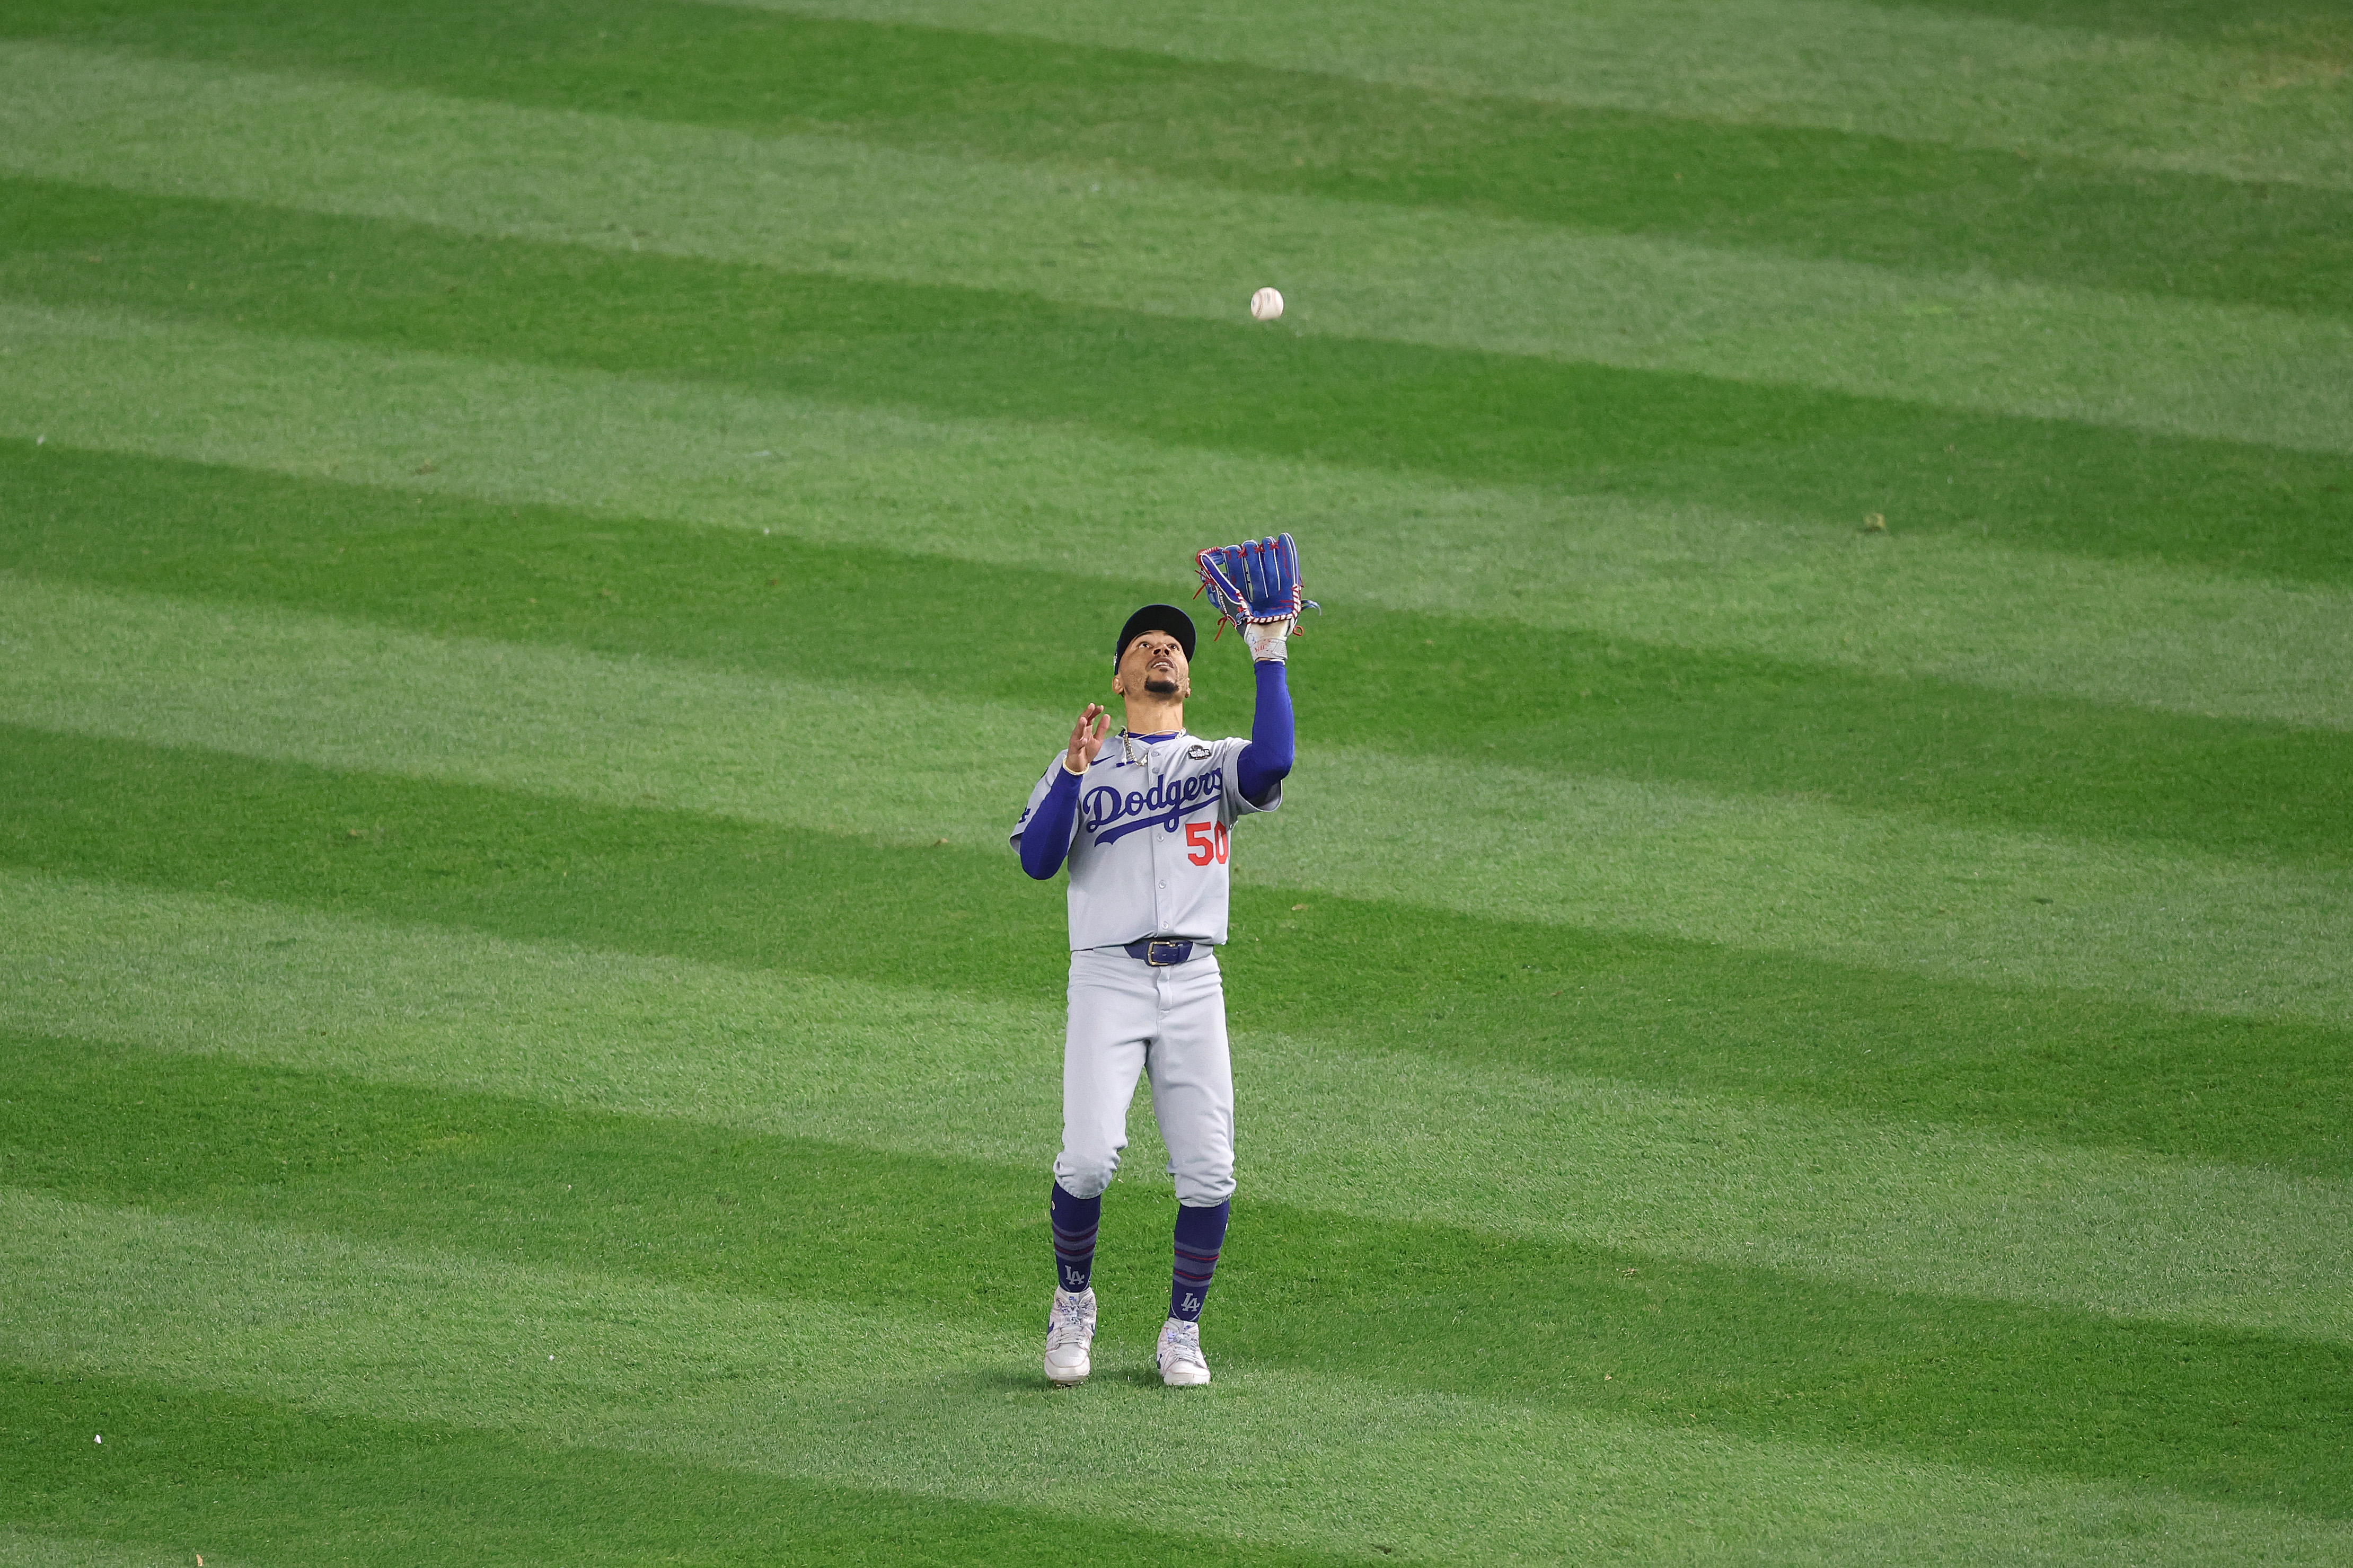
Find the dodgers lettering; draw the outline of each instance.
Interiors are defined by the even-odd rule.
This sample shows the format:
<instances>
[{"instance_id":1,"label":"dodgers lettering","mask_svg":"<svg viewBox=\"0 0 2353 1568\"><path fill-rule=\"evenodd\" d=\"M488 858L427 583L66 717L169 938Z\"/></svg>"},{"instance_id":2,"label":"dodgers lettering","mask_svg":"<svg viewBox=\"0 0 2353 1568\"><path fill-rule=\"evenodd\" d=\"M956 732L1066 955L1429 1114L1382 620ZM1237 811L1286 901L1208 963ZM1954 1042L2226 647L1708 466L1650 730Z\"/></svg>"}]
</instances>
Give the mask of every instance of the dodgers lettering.
<instances>
[{"instance_id":1,"label":"dodgers lettering","mask_svg":"<svg viewBox=\"0 0 2353 1568\"><path fill-rule=\"evenodd\" d=\"M1222 800L1225 780L1222 772L1157 779L1148 790L1123 792L1113 787L1100 785L1083 792L1081 803L1082 826L1100 844L1107 844L1141 828L1157 825L1171 834L1177 832L1184 817L1206 802ZM1123 821L1134 816L1141 820Z\"/></svg>"}]
</instances>

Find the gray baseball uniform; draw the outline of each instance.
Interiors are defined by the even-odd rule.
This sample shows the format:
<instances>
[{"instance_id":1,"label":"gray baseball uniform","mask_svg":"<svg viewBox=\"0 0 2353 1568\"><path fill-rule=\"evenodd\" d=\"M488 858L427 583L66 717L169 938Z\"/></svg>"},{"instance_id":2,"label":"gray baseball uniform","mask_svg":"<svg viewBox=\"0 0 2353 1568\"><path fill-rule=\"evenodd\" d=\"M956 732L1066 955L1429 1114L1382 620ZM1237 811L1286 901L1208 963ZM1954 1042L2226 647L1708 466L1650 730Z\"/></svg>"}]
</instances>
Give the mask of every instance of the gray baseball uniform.
<instances>
[{"instance_id":1,"label":"gray baseball uniform","mask_svg":"<svg viewBox=\"0 0 2353 1568\"><path fill-rule=\"evenodd\" d=\"M1229 831L1239 817L1281 805L1279 780L1258 803L1244 798L1237 771L1244 739L1205 742L1182 731L1162 739L1114 737L1081 780L1069 853L1068 911L1072 952L1064 1069L1064 1134L1055 1178L1073 1197L1092 1198L1109 1186L1126 1142L1125 1120L1138 1078L1146 1070L1179 1204L1198 1207L1221 1204L1234 1192L1232 1089L1220 976L1213 949L1228 940ZM1153 938L1195 943L1190 958L1178 964L1154 964L1129 954L1126 945ZM1011 837L1016 848L1064 766L1059 753L1038 783Z\"/></svg>"}]
</instances>

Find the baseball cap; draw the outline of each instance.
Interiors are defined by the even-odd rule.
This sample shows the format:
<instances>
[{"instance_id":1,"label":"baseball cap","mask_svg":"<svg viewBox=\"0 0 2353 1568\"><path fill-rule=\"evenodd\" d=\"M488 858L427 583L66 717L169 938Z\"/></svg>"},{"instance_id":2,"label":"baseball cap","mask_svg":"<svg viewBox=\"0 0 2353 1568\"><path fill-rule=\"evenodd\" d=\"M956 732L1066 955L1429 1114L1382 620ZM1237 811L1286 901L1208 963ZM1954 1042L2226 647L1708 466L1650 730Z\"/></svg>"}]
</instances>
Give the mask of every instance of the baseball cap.
<instances>
[{"instance_id":1,"label":"baseball cap","mask_svg":"<svg viewBox=\"0 0 2353 1568\"><path fill-rule=\"evenodd\" d=\"M1127 619L1119 635L1114 652L1115 669L1128 645L1145 631L1160 631L1174 637L1178 642L1188 662L1193 656L1197 642L1197 631L1191 617L1179 607L1164 604L1155 604L1141 607Z\"/></svg>"}]
</instances>

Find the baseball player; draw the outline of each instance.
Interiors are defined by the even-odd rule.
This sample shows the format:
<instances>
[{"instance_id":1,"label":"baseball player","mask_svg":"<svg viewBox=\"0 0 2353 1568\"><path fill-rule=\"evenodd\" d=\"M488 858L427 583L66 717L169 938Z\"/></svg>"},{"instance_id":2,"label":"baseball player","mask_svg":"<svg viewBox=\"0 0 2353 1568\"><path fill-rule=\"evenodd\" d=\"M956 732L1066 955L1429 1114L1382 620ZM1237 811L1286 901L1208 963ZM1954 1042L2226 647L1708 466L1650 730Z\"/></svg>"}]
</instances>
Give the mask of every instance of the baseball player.
<instances>
[{"instance_id":1,"label":"baseball player","mask_svg":"<svg viewBox=\"0 0 2353 1568\"><path fill-rule=\"evenodd\" d=\"M1183 609L1150 604L1129 616L1115 643L1113 691L1124 700L1125 726L1113 736L1108 711L1090 702L1030 795L1011 838L1030 878L1049 880L1067 863L1071 962L1063 1077L1065 1125L1050 1197L1057 1275L1043 1364L1049 1380L1069 1385L1087 1378L1097 1310L1090 1277L1101 1205L1126 1142L1126 1116L1140 1073L1147 1074L1177 1198L1169 1311L1156 1345L1159 1373L1170 1387L1207 1384L1211 1375L1199 1344L1198 1320L1224 1237L1235 1184L1233 1095L1218 947L1227 940L1229 832L1240 816L1277 809L1294 755L1293 721L1284 670L1293 617L1241 626L1255 663L1256 705L1250 739L1198 740L1184 728L1196 628Z\"/></svg>"}]
</instances>

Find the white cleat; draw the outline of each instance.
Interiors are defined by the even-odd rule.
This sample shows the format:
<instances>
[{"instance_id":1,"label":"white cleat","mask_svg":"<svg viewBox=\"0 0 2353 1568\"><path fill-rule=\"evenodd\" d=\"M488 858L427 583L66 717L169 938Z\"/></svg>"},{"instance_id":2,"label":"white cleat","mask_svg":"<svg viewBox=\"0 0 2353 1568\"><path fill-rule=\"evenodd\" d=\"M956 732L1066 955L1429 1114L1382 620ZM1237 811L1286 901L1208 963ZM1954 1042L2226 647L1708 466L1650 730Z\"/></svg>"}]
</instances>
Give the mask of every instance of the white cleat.
<instances>
[{"instance_id":1,"label":"white cleat","mask_svg":"<svg viewBox=\"0 0 2353 1568\"><path fill-rule=\"evenodd\" d=\"M1158 1342L1157 1355L1160 1372L1165 1384L1173 1387L1200 1386L1210 1382L1211 1374L1199 1346L1198 1323L1172 1317L1166 1321Z\"/></svg>"},{"instance_id":2,"label":"white cleat","mask_svg":"<svg viewBox=\"0 0 2353 1568\"><path fill-rule=\"evenodd\" d=\"M1056 1384L1070 1385L1083 1382L1091 1373L1091 1345L1097 1321L1096 1300L1092 1289L1075 1295L1057 1288L1051 1306L1043 1366L1046 1376Z\"/></svg>"}]
</instances>

